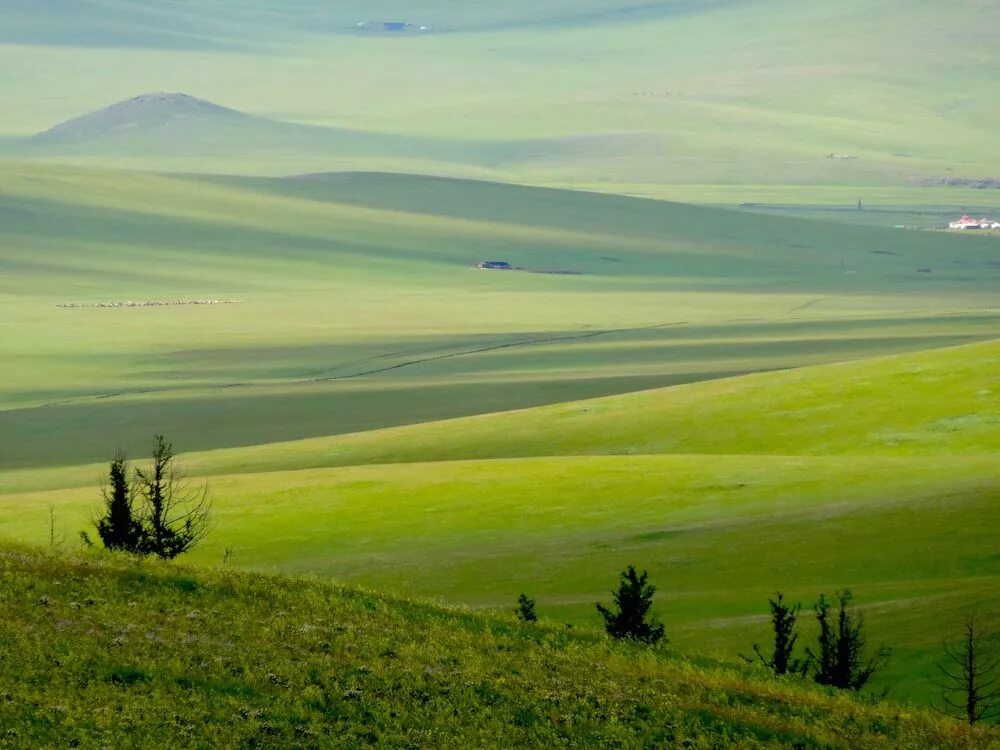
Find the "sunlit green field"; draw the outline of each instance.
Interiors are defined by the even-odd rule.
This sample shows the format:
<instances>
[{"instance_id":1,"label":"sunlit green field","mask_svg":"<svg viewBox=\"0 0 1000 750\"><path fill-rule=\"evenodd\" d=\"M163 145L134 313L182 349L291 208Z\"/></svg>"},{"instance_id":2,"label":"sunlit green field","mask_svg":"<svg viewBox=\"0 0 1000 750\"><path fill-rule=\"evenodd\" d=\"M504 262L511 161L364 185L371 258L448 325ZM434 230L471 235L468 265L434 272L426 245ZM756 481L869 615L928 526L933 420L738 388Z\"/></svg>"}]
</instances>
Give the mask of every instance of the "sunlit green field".
<instances>
[{"instance_id":1,"label":"sunlit green field","mask_svg":"<svg viewBox=\"0 0 1000 750\"><path fill-rule=\"evenodd\" d=\"M896 648L892 665L880 682L901 699L929 700L938 647L967 612L979 611L993 621L999 572L994 543L1000 475L996 466L1000 416L996 391L997 345L992 343L923 354L759 375L517 412L340 437L192 455L187 462L194 478L208 477L216 501L219 529L191 559L216 564L228 549L231 562L247 567L316 572L384 590L489 608L506 608L522 589L536 595L545 614L558 621L596 626L593 605L626 562L648 567L661 587L661 608L678 649L732 660L765 634L764 605L776 588L805 601L845 585L854 589L869 616L873 638ZM4 537L46 543L50 508L55 511L58 536L70 544L96 504L100 465L47 472L12 472L1 476Z\"/></svg>"}]
</instances>

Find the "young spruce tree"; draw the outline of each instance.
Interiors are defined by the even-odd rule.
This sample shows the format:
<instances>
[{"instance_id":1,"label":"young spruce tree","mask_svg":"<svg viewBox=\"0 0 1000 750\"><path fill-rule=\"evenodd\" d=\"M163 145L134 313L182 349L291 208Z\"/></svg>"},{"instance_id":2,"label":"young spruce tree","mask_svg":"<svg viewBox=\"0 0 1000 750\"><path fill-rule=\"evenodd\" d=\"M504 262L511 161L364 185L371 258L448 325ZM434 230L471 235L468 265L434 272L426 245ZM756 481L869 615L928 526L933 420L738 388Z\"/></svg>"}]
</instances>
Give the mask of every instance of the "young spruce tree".
<instances>
[{"instance_id":1,"label":"young spruce tree","mask_svg":"<svg viewBox=\"0 0 1000 750\"><path fill-rule=\"evenodd\" d=\"M653 599L656 588L647 582L649 576L645 570L639 576L634 566L629 565L622 573L618 589L612 593L615 609L613 610L599 603L595 606L604 619L606 632L616 639L631 640L652 645L665 639L665 626L654 619L651 614Z\"/></svg>"},{"instance_id":2,"label":"young spruce tree","mask_svg":"<svg viewBox=\"0 0 1000 750\"><path fill-rule=\"evenodd\" d=\"M794 658L794 652L798 639L796 628L797 621L801 608L800 604L791 605L785 604L782 592L777 592L774 599L769 599L772 627L774 638L774 648L770 657L765 657L759 644L753 644L753 649L758 660L777 675L794 674L804 675L808 667L808 661ZM749 663L753 663L755 659L744 655L742 658Z\"/></svg>"},{"instance_id":3,"label":"young spruce tree","mask_svg":"<svg viewBox=\"0 0 1000 750\"><path fill-rule=\"evenodd\" d=\"M533 622L537 621L537 615L535 611L536 601L523 593L518 597L518 605L514 612L520 621L527 622Z\"/></svg>"},{"instance_id":4,"label":"young spruce tree","mask_svg":"<svg viewBox=\"0 0 1000 750\"><path fill-rule=\"evenodd\" d=\"M142 526L135 517L133 500L134 494L129 478L129 464L124 455L118 452L110 464L108 482L102 489L104 503L103 514L96 522L97 532L103 544L107 549L138 552L142 541Z\"/></svg>"},{"instance_id":5,"label":"young spruce tree","mask_svg":"<svg viewBox=\"0 0 1000 750\"><path fill-rule=\"evenodd\" d=\"M819 684L841 689L859 691L867 684L877 671L885 665L891 652L883 647L871 658L865 657L866 639L863 633L864 621L861 615L852 614L848 608L853 596L848 589L836 593L838 607L835 621L833 617L834 605L822 594L814 607L820 630L818 641L818 653L806 649L813 669L813 680Z\"/></svg>"}]
</instances>

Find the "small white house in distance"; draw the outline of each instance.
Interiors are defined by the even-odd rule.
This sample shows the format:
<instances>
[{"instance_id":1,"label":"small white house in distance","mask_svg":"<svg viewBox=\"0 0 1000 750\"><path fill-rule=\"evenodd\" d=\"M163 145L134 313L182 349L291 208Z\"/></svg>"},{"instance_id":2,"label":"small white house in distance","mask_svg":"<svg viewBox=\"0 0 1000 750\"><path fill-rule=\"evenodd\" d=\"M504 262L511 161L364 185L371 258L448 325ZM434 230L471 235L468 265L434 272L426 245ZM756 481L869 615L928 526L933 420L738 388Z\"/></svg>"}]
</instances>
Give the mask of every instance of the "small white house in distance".
<instances>
[{"instance_id":1,"label":"small white house in distance","mask_svg":"<svg viewBox=\"0 0 1000 750\"><path fill-rule=\"evenodd\" d=\"M994 221L986 218L976 219L966 214L959 219L950 223L949 228L955 230L993 230L1000 229L1000 221Z\"/></svg>"}]
</instances>

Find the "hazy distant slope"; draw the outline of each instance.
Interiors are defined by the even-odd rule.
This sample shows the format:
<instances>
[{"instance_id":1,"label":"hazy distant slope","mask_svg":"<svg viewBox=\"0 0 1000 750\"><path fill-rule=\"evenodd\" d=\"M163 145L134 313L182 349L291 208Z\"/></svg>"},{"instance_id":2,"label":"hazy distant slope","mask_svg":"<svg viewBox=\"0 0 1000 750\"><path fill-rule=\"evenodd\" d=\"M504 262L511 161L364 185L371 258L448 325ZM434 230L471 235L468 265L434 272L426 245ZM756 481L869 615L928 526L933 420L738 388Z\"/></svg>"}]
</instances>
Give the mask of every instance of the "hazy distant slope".
<instances>
[{"instance_id":1,"label":"hazy distant slope","mask_svg":"<svg viewBox=\"0 0 1000 750\"><path fill-rule=\"evenodd\" d=\"M162 177L128 173L14 165L0 174L4 206L15 214L4 229L29 243L69 232L91 253L113 238L121 245L126 239L115 226L157 226L144 236L184 256L202 244L227 256L217 237L240 243L242 267L230 269L235 277L246 275L258 261L270 266L272 241L278 238L288 251L304 250L312 260L337 258L341 272L350 267L372 276L371 281L391 285L403 280L392 265L380 267L375 261L421 266L424 274L438 274L436 283L463 286L489 279L507 286L568 283L533 275L467 276L467 270L486 255L499 255L528 270L579 272L585 285L599 279L662 289L688 287L696 278L708 286L780 287L782 291L849 293L884 290L929 293L951 290L972 294L991 291L1000 270L995 267L1000 247L989 238L846 225L615 196L476 181L393 174L332 174L283 179ZM307 268L294 262L308 257L292 256L286 271L294 277ZM251 118L219 109L221 119L242 123ZM226 275L205 282L227 285ZM45 224L31 221L32 216L52 218ZM210 242L195 242L200 230ZM213 253L199 256L207 264ZM62 213L75 217L61 222Z\"/></svg>"},{"instance_id":2,"label":"hazy distant slope","mask_svg":"<svg viewBox=\"0 0 1000 750\"><path fill-rule=\"evenodd\" d=\"M652 133L618 134L488 141L464 137L447 139L350 130L342 128L299 124L255 116L183 93L145 93L66 120L28 138L0 139L0 157L53 161L78 159L108 167L107 158L115 164L177 172L206 173L229 171L236 173L326 169L365 163L389 166L396 170L411 169L477 174L507 170L542 159L576 159L596 163L635 159L639 153L654 153L665 145L662 137Z\"/></svg>"},{"instance_id":3,"label":"hazy distant slope","mask_svg":"<svg viewBox=\"0 0 1000 750\"><path fill-rule=\"evenodd\" d=\"M209 47L242 47L285 40L292 35L313 32L333 34L373 33L381 31L380 22L404 22L436 32L475 32L503 28L619 22L706 11L732 4L738 0L550 0L540 5L520 1L505 3L457 3L446 0L427 0L419 4L397 0L346 0L333 4L319 0L294 0L277 5L256 0L240 3L205 0L183 3L155 0L140 3L109 0L93 0L84 7L69 0L11 0L0 7L0 42L88 46ZM365 22L374 22L371 29L358 27Z\"/></svg>"},{"instance_id":4,"label":"hazy distant slope","mask_svg":"<svg viewBox=\"0 0 1000 750\"><path fill-rule=\"evenodd\" d=\"M0 99L8 103L2 133L25 135L144 90L184 90L255 115L278 120L480 143L474 159L452 154L441 162L461 165L461 172L436 164L433 171L361 151L340 164L322 163L323 149L315 149L310 160L280 148L248 150L243 159L177 161L177 153L131 155L126 163L147 169L284 174L332 169L442 172L546 184L601 186L609 190L653 191L662 184L919 186L942 177L995 178L1000 171L993 127L1000 115L997 98L982 94L994 86L1000 37L1000 5L967 0L950 3L891 0L887 3L754 0L725 3L642 4L594 0L583 4L428 4L427 18L454 17L456 32L420 34L357 31L357 21L411 18L413 4L389 3L381 6L304 3L270 10L261 3L104 3L100 14L153 14L149 26L169 30L174 16L196 26L197 35L240 47L226 52L121 46L0 45L0 68L33 70L33 77L10 76L0 81ZM59 35L59 17L72 5L50 5L47 13L21 3L19 23L0 24L11 35L28 26ZM756 200L751 191L738 200Z\"/></svg>"},{"instance_id":5,"label":"hazy distant slope","mask_svg":"<svg viewBox=\"0 0 1000 750\"><path fill-rule=\"evenodd\" d=\"M185 49L216 47L220 42L212 36L219 26L206 11L211 7L208 3L195 4L153 0L149 2L115 2L111 0L94 0L84 3L67 0L5 0L0 9L0 42L17 44L60 45L78 45L82 47L140 47Z\"/></svg>"}]
</instances>

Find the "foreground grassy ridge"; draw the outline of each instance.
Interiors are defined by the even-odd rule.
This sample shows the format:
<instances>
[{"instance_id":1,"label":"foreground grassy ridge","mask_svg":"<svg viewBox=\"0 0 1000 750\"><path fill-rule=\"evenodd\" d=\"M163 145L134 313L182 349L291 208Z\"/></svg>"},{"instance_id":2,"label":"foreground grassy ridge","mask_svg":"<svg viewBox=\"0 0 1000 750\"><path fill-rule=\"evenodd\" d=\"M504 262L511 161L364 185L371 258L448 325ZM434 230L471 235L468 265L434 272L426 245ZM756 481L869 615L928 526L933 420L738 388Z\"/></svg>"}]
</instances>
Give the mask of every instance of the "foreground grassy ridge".
<instances>
[{"instance_id":1,"label":"foreground grassy ridge","mask_svg":"<svg viewBox=\"0 0 1000 750\"><path fill-rule=\"evenodd\" d=\"M596 628L595 601L606 598L617 570L632 562L647 568L660 588L659 607L676 648L736 663L752 642L767 638L766 599L776 588L805 603L845 585L853 589L867 612L873 642L893 646L895 656L877 686L891 688L893 698L927 704L939 694L933 682L942 640L952 638L967 612L981 611L986 627L996 627L1000 566L995 546L1000 490L995 458L960 460L650 456L540 459L369 467L218 477L211 482L219 528L190 560L216 565L230 548L234 565L258 569L308 571L395 593L506 611L522 590L536 596L544 616ZM55 508L57 537L72 546L97 504L97 472L88 488L2 497L1 536L47 545L49 510Z\"/></svg>"},{"instance_id":2,"label":"foreground grassy ridge","mask_svg":"<svg viewBox=\"0 0 1000 750\"><path fill-rule=\"evenodd\" d=\"M225 572L197 571L99 556L58 557L8 548L0 554L3 617L0 621L0 747L75 746L385 747L629 747L652 746L776 748L988 748L1000 746L996 734L969 730L956 722L887 705L867 706L805 687L682 662L660 653L612 645L596 634L574 634L553 626L522 626L507 618L486 618L322 584Z\"/></svg>"}]
</instances>

